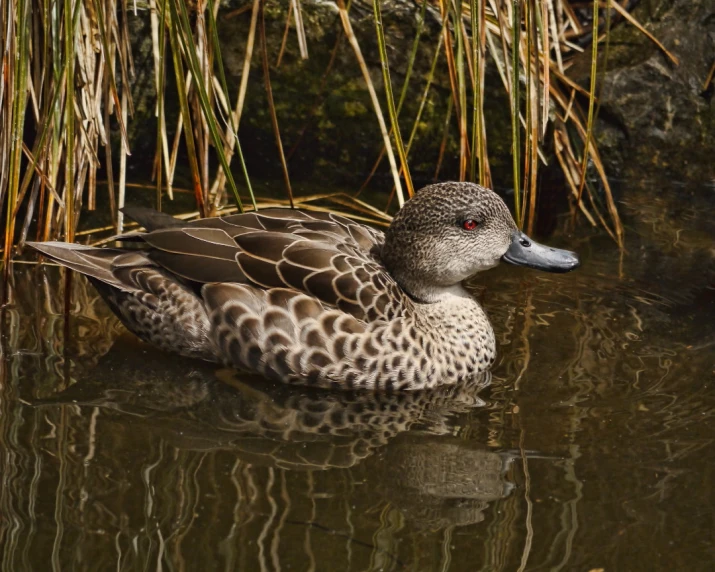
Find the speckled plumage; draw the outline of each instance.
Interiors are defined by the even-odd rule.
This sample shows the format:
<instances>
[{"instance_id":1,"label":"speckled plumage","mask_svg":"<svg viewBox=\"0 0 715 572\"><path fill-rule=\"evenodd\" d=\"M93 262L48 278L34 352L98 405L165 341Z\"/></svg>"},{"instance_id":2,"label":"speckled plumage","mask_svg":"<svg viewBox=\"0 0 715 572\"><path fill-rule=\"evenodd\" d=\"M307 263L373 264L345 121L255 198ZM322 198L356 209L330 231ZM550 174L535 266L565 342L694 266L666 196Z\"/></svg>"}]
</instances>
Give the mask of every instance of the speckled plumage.
<instances>
[{"instance_id":1,"label":"speckled plumage","mask_svg":"<svg viewBox=\"0 0 715 572\"><path fill-rule=\"evenodd\" d=\"M45 243L32 245L62 264L88 275L128 329L143 339L163 349L256 372L277 380L328 387L392 390L417 389L460 382L488 369L495 359L494 332L482 308L459 284L476 272L496 265L509 247L516 226L502 200L491 191L470 183L445 183L421 189L397 215L385 234L337 215L297 210L273 209L187 223L143 209L127 209L149 231L129 237L144 244L143 250L100 249L61 243ZM463 229L463 220L476 221L476 230Z\"/></svg>"}]
</instances>

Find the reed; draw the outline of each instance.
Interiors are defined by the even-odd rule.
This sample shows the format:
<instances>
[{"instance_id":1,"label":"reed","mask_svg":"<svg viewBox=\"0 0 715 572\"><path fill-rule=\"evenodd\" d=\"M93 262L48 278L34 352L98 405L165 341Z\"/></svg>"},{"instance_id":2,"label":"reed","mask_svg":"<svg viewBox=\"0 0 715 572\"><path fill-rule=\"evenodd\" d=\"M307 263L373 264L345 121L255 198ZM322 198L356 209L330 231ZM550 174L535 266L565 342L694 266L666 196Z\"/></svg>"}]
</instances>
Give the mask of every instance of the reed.
<instances>
[{"instance_id":1,"label":"reed","mask_svg":"<svg viewBox=\"0 0 715 572\"><path fill-rule=\"evenodd\" d=\"M391 130L394 136L396 146L401 165L401 171L403 175L408 194L411 197L414 193L413 186L406 155L405 149L400 130L397 111L392 90L392 83L390 77L389 66L380 5L380 0L373 0L375 24L377 35L380 57L382 68L385 95L388 106L388 111L391 123Z\"/></svg>"},{"instance_id":2,"label":"reed","mask_svg":"<svg viewBox=\"0 0 715 572\"><path fill-rule=\"evenodd\" d=\"M592 132L597 109L597 58L600 41L607 37L611 19L620 19L645 31L618 2L592 3L594 30L579 20L569 0L431 0L419 2L419 17L405 80L396 103L389 59L389 41L382 23L383 1L373 0L372 4L383 82L375 86L358 36L353 29L349 3L338 0L338 26L349 44L366 85L380 130L382 148L372 173L387 154L399 204L413 193L409 155L437 74L446 74L452 91L434 176L439 174L448 141L458 141L459 178L492 184L485 101L497 86L485 84L485 67L495 65L510 104L514 206L518 223L533 226L538 194L538 171L551 153L561 167L574 208L591 224L602 224L620 245L623 230ZM5 25L1 28L3 76L0 91L0 212L4 213L3 254L6 274L15 243L21 246L36 220L34 239L74 240L82 212L95 209L98 189L108 189L107 206L115 232L122 229L121 213L131 152L129 130L135 115L131 89L134 67L128 25L127 4L111 0L0 0ZM259 208L238 137L247 91L254 82L248 77L257 33L269 112L289 204L306 203L294 196L279 127L279 111L273 101L269 62L283 59L290 29L294 29L300 58L309 58L309 39L305 26L306 3L290 0L280 53L268 54L263 0L256 0L239 9L252 11L242 76L233 108L217 32L222 18L232 16L214 0L149 0L155 74L157 122L153 173L156 207L162 209L164 195L173 198L177 161L188 163L196 207L201 216L213 215L224 207L227 189L239 211L244 204L232 172L233 156L238 154L244 197ZM591 84L586 91L568 77L569 62L582 49L577 40L590 35L593 66ZM433 62L428 77L412 76L419 44L432 41ZM441 32L430 38L423 33L427 9L442 20ZM406 99L419 101L417 116L408 125L399 114ZM167 119L166 97L178 98L178 117ZM109 128L116 123L121 145L112 153ZM320 86L324 90L340 42L335 47ZM588 110L579 108L576 92L588 94ZM600 183L598 192L586 174L589 164ZM107 184L98 184L97 174L103 166ZM608 24L604 34L597 28L605 13ZM387 108L389 130L382 109ZM400 133L410 133L406 144ZM658 44L676 64L676 59Z\"/></svg>"}]
</instances>

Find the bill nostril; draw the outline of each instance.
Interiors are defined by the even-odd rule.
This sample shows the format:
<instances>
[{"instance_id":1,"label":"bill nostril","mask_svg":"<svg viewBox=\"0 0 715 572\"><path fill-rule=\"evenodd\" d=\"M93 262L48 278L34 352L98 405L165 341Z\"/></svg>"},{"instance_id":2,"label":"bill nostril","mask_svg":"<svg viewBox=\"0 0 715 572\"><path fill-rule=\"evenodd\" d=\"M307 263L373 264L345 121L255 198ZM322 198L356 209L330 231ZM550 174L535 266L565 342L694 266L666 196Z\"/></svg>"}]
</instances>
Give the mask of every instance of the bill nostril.
<instances>
[{"instance_id":1,"label":"bill nostril","mask_svg":"<svg viewBox=\"0 0 715 572\"><path fill-rule=\"evenodd\" d=\"M530 241L525 238L521 238L519 241L522 247L530 247L531 245Z\"/></svg>"}]
</instances>

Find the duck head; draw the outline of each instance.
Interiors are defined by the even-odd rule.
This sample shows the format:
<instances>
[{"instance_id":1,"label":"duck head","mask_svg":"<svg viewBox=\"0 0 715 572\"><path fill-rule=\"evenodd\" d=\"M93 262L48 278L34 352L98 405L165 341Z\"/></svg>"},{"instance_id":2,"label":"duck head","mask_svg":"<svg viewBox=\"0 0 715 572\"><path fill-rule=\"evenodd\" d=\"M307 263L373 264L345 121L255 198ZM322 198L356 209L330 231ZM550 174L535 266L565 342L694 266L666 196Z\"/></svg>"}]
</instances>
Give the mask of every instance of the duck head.
<instances>
[{"instance_id":1,"label":"duck head","mask_svg":"<svg viewBox=\"0 0 715 572\"><path fill-rule=\"evenodd\" d=\"M386 233L381 256L384 265L404 290L419 301L434 302L449 294L462 294L461 282L478 272L494 267L501 261L551 272L567 272L579 267L579 258L575 253L538 244L519 230L503 200L494 192L476 184L451 182L431 185L419 190L398 212Z\"/></svg>"}]
</instances>

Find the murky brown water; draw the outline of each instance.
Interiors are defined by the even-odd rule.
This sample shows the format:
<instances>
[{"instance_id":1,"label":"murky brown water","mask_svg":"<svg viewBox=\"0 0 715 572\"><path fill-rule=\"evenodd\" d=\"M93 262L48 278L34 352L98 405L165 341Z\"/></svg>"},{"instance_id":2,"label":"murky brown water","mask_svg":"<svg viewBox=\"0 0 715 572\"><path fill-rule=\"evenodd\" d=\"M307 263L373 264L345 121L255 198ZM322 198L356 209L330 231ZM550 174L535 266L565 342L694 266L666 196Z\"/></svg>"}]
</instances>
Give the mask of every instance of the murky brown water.
<instances>
[{"instance_id":1,"label":"murky brown water","mask_svg":"<svg viewBox=\"0 0 715 572\"><path fill-rule=\"evenodd\" d=\"M621 259L611 240L586 228L552 240L580 251L584 265L578 272L558 277L504 266L481 276L473 283L494 324L500 347L490 386L379 398L284 388L156 352L128 336L84 279L74 279L71 320L66 324L62 310L63 273L55 267L15 266L13 302L4 312L0 377L0 566L1 570L460 570L691 571L712 569L714 530L712 485L715 394L715 203L711 189L659 189L630 190L621 208L627 225L627 254Z\"/></svg>"}]
</instances>

